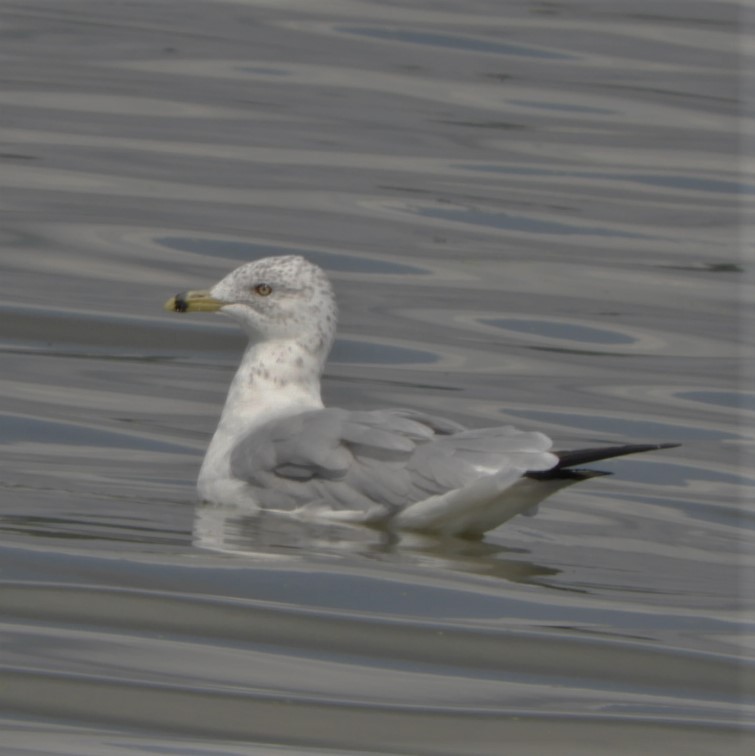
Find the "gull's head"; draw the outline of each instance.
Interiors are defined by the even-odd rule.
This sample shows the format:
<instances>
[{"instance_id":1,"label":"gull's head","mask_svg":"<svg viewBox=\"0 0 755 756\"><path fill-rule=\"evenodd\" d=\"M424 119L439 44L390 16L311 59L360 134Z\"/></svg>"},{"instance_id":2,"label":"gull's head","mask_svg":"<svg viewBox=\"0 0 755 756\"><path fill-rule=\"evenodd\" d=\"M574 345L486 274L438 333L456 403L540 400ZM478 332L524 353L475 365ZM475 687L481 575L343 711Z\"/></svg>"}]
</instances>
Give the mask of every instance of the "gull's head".
<instances>
[{"instance_id":1,"label":"gull's head","mask_svg":"<svg viewBox=\"0 0 755 756\"><path fill-rule=\"evenodd\" d=\"M334 336L337 311L332 287L323 271L302 257L293 255L265 258L240 266L207 291L190 291L178 294L165 303L164 309L179 312L216 311L235 319L253 341L293 339L309 345L318 351L329 349Z\"/></svg>"}]
</instances>

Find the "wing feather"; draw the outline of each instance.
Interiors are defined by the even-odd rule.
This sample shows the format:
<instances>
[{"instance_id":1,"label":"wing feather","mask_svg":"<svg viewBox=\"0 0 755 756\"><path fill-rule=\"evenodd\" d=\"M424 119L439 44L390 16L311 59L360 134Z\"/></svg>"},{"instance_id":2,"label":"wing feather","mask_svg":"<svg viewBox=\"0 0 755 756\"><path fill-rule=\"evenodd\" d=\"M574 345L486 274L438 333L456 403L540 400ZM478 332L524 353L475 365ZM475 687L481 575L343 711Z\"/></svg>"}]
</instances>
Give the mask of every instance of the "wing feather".
<instances>
[{"instance_id":1,"label":"wing feather","mask_svg":"<svg viewBox=\"0 0 755 756\"><path fill-rule=\"evenodd\" d=\"M234 448L231 460L231 474L251 485L266 506L272 501L284 508L325 505L345 509L374 509L377 504L387 515L414 502L460 489L489 475L522 474L529 470L546 470L556 465L558 459L549 452L550 442L543 434L518 431L511 426L469 431L455 423L417 412L401 410L351 412L334 408L311 411L276 420L254 431Z\"/></svg>"}]
</instances>

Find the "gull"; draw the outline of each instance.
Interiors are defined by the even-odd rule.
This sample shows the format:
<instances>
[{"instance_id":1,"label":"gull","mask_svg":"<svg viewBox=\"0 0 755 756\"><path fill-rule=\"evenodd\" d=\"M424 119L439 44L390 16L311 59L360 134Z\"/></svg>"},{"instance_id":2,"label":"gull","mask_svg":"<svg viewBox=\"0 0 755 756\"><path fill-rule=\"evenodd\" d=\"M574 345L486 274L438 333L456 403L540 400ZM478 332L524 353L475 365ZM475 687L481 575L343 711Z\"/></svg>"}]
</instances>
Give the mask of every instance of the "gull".
<instances>
[{"instance_id":1,"label":"gull","mask_svg":"<svg viewBox=\"0 0 755 756\"><path fill-rule=\"evenodd\" d=\"M270 510L305 519L328 519L453 536L479 536L519 514L532 514L543 499L565 486L606 473L578 467L597 460L634 453L673 447L679 444L637 444L553 452L551 440L541 432L519 430L509 425L471 430L448 419L412 409L349 410L324 406L321 396L321 375L336 333L337 307L333 289L323 270L300 256L288 255L255 260L237 268L208 290L182 292L164 303L166 310L182 313L219 312L235 320L249 339L197 478L198 493L204 502L235 506L251 512Z\"/></svg>"}]
</instances>

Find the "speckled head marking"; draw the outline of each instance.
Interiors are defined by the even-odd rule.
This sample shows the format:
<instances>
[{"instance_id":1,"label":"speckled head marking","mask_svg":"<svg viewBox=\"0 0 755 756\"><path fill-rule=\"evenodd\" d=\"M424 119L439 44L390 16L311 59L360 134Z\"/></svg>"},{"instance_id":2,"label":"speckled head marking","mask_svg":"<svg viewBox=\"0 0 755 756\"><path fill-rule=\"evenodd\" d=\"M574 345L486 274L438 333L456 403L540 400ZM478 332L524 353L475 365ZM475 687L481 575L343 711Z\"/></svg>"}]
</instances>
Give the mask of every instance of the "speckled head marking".
<instances>
[{"instance_id":1,"label":"speckled head marking","mask_svg":"<svg viewBox=\"0 0 755 756\"><path fill-rule=\"evenodd\" d=\"M313 352L328 352L335 334L337 309L331 284L322 270L302 257L292 255L264 258L241 266L230 273L210 290L211 297L221 303L220 311L236 320L254 341L282 339L294 339Z\"/></svg>"}]
</instances>

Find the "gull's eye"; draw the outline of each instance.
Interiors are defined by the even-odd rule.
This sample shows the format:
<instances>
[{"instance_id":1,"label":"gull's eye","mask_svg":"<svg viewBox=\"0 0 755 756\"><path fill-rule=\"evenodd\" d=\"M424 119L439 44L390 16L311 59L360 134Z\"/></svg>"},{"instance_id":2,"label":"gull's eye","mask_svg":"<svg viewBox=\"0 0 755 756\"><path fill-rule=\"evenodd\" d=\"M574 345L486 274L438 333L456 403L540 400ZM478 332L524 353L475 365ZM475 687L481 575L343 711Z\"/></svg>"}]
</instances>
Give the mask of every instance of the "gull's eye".
<instances>
[{"instance_id":1,"label":"gull's eye","mask_svg":"<svg viewBox=\"0 0 755 756\"><path fill-rule=\"evenodd\" d=\"M268 296L272 293L273 289L269 284L265 283L259 283L254 288L254 292L259 295L264 297Z\"/></svg>"}]
</instances>

